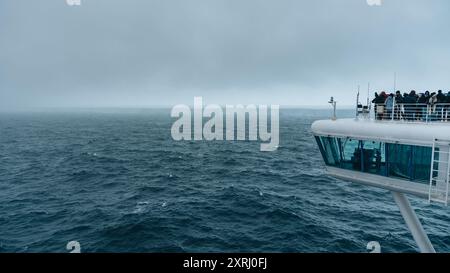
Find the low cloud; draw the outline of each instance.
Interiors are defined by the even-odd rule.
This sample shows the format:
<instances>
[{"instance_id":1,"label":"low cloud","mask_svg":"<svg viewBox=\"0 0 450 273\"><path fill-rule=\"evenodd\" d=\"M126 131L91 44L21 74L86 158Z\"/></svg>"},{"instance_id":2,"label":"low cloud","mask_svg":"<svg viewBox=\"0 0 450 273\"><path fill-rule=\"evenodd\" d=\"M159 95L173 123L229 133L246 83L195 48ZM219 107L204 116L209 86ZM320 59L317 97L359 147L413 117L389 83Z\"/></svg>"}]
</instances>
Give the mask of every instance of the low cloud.
<instances>
[{"instance_id":1,"label":"low cloud","mask_svg":"<svg viewBox=\"0 0 450 273\"><path fill-rule=\"evenodd\" d=\"M398 86L405 90L450 89L450 80L446 74L450 65L448 26L450 19L446 13L450 8L448 0L398 0L384 1L382 6L370 6L363 0L318 0L312 1L284 0L270 1L248 0L152 0L82 0L80 6L69 6L62 0L37 1L17 0L2 0L0 7L0 108L29 107L132 106L171 105L190 102L194 96L203 96L208 103L242 103L296 105L324 105L331 94L342 104L353 104L357 84L365 85L370 81L373 89L392 89L394 72L398 73Z\"/></svg>"}]
</instances>

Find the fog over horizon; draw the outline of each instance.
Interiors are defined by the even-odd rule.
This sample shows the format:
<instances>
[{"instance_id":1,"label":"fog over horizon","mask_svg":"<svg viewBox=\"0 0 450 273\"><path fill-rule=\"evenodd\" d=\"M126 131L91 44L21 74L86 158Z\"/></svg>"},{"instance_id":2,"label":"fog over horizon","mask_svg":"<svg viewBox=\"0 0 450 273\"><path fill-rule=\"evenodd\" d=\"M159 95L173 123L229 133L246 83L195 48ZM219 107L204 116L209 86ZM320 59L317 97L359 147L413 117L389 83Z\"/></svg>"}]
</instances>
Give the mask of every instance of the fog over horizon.
<instances>
[{"instance_id":1,"label":"fog over horizon","mask_svg":"<svg viewBox=\"0 0 450 273\"><path fill-rule=\"evenodd\" d=\"M397 73L397 89L407 92L413 89L419 92L441 90L450 91L450 37L448 28L450 24L450 0L385 0L381 6L369 6L365 0L149 0L81 0L81 6L68 6L65 0L32 1L26 0L1 0L0 5L0 110L9 110L45 107L132 107L169 106L177 104L192 104L194 96L202 96L205 104L270 104L326 107L329 96L334 96L340 105L353 105L356 98L357 85L361 85L362 99L366 99L367 83L371 82L371 93L382 90L393 91L394 73Z\"/></svg>"}]
</instances>

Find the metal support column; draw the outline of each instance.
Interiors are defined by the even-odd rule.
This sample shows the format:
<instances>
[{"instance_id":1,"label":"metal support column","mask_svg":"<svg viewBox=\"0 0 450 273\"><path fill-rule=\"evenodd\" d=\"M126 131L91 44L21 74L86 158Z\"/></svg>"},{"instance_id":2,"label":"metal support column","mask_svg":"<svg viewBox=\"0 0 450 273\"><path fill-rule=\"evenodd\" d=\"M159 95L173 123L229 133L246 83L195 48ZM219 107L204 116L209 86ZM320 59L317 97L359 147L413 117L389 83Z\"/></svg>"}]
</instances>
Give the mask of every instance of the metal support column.
<instances>
[{"instance_id":1,"label":"metal support column","mask_svg":"<svg viewBox=\"0 0 450 273\"><path fill-rule=\"evenodd\" d=\"M436 253L436 252L420 222L407 197L402 193L396 192L392 192L393 196L408 227L421 252L424 253Z\"/></svg>"}]
</instances>

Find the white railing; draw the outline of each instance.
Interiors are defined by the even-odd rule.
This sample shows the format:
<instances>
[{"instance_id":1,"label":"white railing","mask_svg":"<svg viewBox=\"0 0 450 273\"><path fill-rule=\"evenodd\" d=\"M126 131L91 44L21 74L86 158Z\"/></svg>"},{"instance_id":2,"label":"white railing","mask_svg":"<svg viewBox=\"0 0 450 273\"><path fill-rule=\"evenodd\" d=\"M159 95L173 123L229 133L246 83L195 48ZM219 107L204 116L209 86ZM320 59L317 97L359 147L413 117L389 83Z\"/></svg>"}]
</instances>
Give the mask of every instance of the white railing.
<instances>
[{"instance_id":1,"label":"white railing","mask_svg":"<svg viewBox=\"0 0 450 273\"><path fill-rule=\"evenodd\" d=\"M394 103L390 105L382 104L373 104L373 108L371 115L374 115L376 120L395 121L418 122L450 122L450 103L423 104L421 103L402 103L398 104Z\"/></svg>"}]
</instances>

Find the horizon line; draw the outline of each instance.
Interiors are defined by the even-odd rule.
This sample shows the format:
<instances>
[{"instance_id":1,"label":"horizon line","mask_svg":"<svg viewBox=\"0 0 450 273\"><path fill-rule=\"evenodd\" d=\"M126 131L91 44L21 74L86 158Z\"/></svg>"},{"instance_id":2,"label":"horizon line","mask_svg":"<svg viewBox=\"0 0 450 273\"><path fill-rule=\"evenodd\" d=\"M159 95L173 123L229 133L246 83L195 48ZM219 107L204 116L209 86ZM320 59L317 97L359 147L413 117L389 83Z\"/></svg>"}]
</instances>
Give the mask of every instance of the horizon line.
<instances>
[{"instance_id":1,"label":"horizon line","mask_svg":"<svg viewBox=\"0 0 450 273\"><path fill-rule=\"evenodd\" d=\"M173 109L174 105L171 106L167 105L148 105L144 106L60 106L62 107L56 106L32 107L26 107L6 108L0 109L0 113L17 112L29 112L52 111L57 111L74 110L78 111L95 110L129 110L162 109ZM299 109L322 110L331 109L330 105L279 105L280 109ZM342 105L336 110L352 110L356 108L354 106L346 105ZM262 105L271 106L267 104L253 104L257 106ZM220 105L221 107L225 107L226 105ZM192 104L188 106L193 107Z\"/></svg>"}]
</instances>

